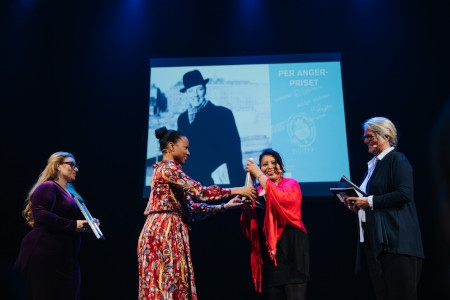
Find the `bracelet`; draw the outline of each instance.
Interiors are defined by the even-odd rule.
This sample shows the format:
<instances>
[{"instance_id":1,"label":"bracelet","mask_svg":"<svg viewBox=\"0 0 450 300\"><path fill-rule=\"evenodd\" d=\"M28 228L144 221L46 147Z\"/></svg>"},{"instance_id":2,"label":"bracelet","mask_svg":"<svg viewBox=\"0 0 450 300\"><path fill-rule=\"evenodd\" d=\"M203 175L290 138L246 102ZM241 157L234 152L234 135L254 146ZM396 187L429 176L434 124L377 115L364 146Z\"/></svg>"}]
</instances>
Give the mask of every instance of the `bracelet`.
<instances>
[{"instance_id":1,"label":"bracelet","mask_svg":"<svg viewBox=\"0 0 450 300\"><path fill-rule=\"evenodd\" d=\"M262 172L257 178L258 181L260 177L264 175Z\"/></svg>"},{"instance_id":2,"label":"bracelet","mask_svg":"<svg viewBox=\"0 0 450 300\"><path fill-rule=\"evenodd\" d=\"M225 203L221 203L220 213L221 212L225 212L225 206L224 208Z\"/></svg>"}]
</instances>

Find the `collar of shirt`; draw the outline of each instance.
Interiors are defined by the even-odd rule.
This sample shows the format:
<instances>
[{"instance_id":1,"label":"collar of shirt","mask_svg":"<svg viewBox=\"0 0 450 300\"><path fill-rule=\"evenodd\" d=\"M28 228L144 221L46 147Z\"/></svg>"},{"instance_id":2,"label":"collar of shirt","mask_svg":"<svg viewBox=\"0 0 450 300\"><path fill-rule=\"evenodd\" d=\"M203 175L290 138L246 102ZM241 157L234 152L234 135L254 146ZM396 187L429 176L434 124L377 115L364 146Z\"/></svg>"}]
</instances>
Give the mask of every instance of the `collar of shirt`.
<instances>
[{"instance_id":1,"label":"collar of shirt","mask_svg":"<svg viewBox=\"0 0 450 300\"><path fill-rule=\"evenodd\" d=\"M375 167L376 163L376 162L381 160L390 152L395 149L394 147L390 147L386 149L377 156L374 156L371 160L367 162L369 172L368 177L370 177L371 173Z\"/></svg>"},{"instance_id":2,"label":"collar of shirt","mask_svg":"<svg viewBox=\"0 0 450 300\"><path fill-rule=\"evenodd\" d=\"M383 151L376 157L378 160L382 160L387 154L395 149L394 147L390 147L388 148Z\"/></svg>"},{"instance_id":3,"label":"collar of shirt","mask_svg":"<svg viewBox=\"0 0 450 300\"><path fill-rule=\"evenodd\" d=\"M205 99L205 100L198 105L199 106L193 107L189 106L188 110L188 114L189 122L192 123L194 121L195 117L196 114L207 105L208 101L208 100Z\"/></svg>"}]
</instances>

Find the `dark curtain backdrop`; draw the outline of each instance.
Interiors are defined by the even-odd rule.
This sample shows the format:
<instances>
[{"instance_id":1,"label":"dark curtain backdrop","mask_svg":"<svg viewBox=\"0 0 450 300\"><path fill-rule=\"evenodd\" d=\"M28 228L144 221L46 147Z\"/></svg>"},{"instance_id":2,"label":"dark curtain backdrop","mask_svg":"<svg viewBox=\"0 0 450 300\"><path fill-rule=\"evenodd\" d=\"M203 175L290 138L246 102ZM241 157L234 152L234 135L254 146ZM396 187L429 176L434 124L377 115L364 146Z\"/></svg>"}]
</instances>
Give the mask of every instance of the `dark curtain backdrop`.
<instances>
[{"instance_id":1,"label":"dark curtain backdrop","mask_svg":"<svg viewBox=\"0 0 450 300\"><path fill-rule=\"evenodd\" d=\"M325 52L341 52L342 70L348 140L352 179L358 183L370 158L361 140L361 123L371 116L385 116L393 120L399 131L399 149L406 154L414 168L417 204L427 258L420 287L421 299L438 299L441 282L437 270L440 263L434 260L436 238L439 233L434 227L432 171L429 167L430 130L450 93L449 59L450 9L448 1L344 0L305 1L301 0L275 0L271 1L231 0L133 0L23 1L3 0L0 4L0 97L2 196L1 237L2 289L13 290L16 282L10 270L26 228L20 214L27 191L43 169L50 154L59 150L72 151L80 166L76 187L85 198L92 214L101 220L101 228L108 240L99 241L89 235L84 238L81 253L83 299L137 299L137 239L144 220L143 211L147 200L141 198L145 164L149 82L149 57L168 57L271 55ZM363 274L355 276L352 269L356 234L355 219L331 197L304 197L303 211L311 242L311 280L308 292L310 299L328 299L333 296L349 299L371 299ZM237 211L211 218L193 227L191 241L200 299L262 299L252 291L248 255L248 244L239 231Z\"/></svg>"}]
</instances>

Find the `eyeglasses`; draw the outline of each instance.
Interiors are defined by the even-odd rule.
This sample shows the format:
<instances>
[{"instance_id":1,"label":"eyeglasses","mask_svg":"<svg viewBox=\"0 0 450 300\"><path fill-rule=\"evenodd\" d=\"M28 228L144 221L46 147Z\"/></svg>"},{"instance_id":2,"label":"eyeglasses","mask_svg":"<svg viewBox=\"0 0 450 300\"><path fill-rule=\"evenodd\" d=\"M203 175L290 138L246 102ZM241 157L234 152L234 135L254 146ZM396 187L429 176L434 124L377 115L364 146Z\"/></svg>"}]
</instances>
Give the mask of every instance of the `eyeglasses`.
<instances>
[{"instance_id":1,"label":"eyeglasses","mask_svg":"<svg viewBox=\"0 0 450 300\"><path fill-rule=\"evenodd\" d=\"M363 135L362 138L364 142L367 138L369 141L370 141L374 139L376 136L376 135L369 134L367 135Z\"/></svg>"},{"instance_id":2,"label":"eyeglasses","mask_svg":"<svg viewBox=\"0 0 450 300\"><path fill-rule=\"evenodd\" d=\"M79 169L79 167L76 163L72 162L62 162L62 164L66 164L68 165L73 169Z\"/></svg>"}]
</instances>

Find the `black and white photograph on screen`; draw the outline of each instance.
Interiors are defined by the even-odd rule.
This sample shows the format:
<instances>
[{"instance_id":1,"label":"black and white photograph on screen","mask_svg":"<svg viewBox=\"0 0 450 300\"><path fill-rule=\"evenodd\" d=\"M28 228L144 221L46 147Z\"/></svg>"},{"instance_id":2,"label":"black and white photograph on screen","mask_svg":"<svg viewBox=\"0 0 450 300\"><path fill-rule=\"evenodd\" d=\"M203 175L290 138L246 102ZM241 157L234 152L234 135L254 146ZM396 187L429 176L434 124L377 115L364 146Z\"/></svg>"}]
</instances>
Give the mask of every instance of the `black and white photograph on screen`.
<instances>
[{"instance_id":1,"label":"black and white photograph on screen","mask_svg":"<svg viewBox=\"0 0 450 300\"><path fill-rule=\"evenodd\" d=\"M243 185L245 177L244 168L247 159L255 157L261 150L271 146L271 141L269 85L267 65L256 65L171 67L152 68L150 77L149 122L147 157L147 168L146 187L150 185L152 165L161 159L161 154L157 140L154 135L154 130L162 126L177 130L188 137L190 143L189 147L190 155L183 168L188 174L205 185L238 186Z\"/></svg>"}]
</instances>

